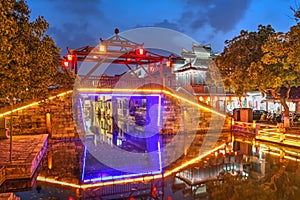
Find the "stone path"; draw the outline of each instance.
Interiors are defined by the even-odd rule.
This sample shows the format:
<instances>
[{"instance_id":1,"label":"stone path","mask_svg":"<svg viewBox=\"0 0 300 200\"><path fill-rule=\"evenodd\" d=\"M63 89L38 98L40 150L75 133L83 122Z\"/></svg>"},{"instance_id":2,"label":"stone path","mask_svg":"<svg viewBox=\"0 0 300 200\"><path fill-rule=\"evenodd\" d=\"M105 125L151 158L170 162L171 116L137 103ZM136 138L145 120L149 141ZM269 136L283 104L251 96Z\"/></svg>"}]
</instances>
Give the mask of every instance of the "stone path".
<instances>
[{"instance_id":1,"label":"stone path","mask_svg":"<svg viewBox=\"0 0 300 200\"><path fill-rule=\"evenodd\" d=\"M31 178L42 159L45 154L47 150L48 138L48 134L41 134L39 135L13 136L12 145L12 156L10 161L10 139L1 139L0 142L0 186L5 180L12 179L27 178Z\"/></svg>"}]
</instances>

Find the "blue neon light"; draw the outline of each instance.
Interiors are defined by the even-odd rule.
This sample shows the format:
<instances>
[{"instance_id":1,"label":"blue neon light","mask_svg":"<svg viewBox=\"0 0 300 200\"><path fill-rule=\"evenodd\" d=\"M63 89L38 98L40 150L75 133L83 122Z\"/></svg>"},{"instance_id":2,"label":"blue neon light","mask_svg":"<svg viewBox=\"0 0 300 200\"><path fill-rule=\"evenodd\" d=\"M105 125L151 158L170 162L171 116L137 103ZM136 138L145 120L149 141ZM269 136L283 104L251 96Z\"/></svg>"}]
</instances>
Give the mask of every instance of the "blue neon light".
<instances>
[{"instance_id":1,"label":"blue neon light","mask_svg":"<svg viewBox=\"0 0 300 200\"><path fill-rule=\"evenodd\" d=\"M159 165L159 171L147 172L132 174L118 175L114 176L96 177L94 178L84 179L85 166L86 154L86 150L87 148L85 147L84 155L84 159L82 175L82 181L85 183L91 182L102 181L114 180L128 178L134 177L138 177L142 176L149 175L161 174L162 172L162 165L161 152L160 143L158 140L158 147Z\"/></svg>"},{"instance_id":2,"label":"blue neon light","mask_svg":"<svg viewBox=\"0 0 300 200\"><path fill-rule=\"evenodd\" d=\"M161 110L160 112L161 108L160 110L161 106L161 95L159 95L159 99L158 104L159 105L158 114L157 126L160 126L161 116Z\"/></svg>"},{"instance_id":3,"label":"blue neon light","mask_svg":"<svg viewBox=\"0 0 300 200\"><path fill-rule=\"evenodd\" d=\"M161 152L160 143L158 140L158 150L159 158L160 172L162 172L162 163Z\"/></svg>"},{"instance_id":4,"label":"blue neon light","mask_svg":"<svg viewBox=\"0 0 300 200\"><path fill-rule=\"evenodd\" d=\"M86 154L87 148L85 145L84 151L84 155L83 164L83 168L81 180L84 181L85 167L86 161L85 157L86 159Z\"/></svg>"},{"instance_id":5,"label":"blue neon light","mask_svg":"<svg viewBox=\"0 0 300 200\"><path fill-rule=\"evenodd\" d=\"M160 143L159 140L157 144L158 150L159 166L159 170L157 171L139 173L131 174L127 174L111 176L104 176L98 177L100 176L93 178L89 178L85 179L86 162L87 152L87 148L85 145L84 154L84 158L82 174L82 181L85 183L90 182L103 181L121 179L133 177L137 177L149 175L160 174L162 173L162 160ZM161 108L162 98L161 94L116 94L112 93L106 94L101 93L101 94L97 93L93 94L89 93L90 94L79 94L82 96L86 95L87 96L121 96L128 97L135 96L133 97L143 96L150 97L148 96L154 97L158 97L158 113L157 126L159 126L161 122ZM84 113L83 110L83 103L80 98L80 105L81 113ZM86 131L86 127L84 121L84 115L82 114L82 120L84 128L85 132Z\"/></svg>"},{"instance_id":6,"label":"blue neon light","mask_svg":"<svg viewBox=\"0 0 300 200\"><path fill-rule=\"evenodd\" d=\"M110 93L90 93L86 94L84 93L82 94L81 92L80 96L86 96L84 95L89 96L155 96L159 97L162 95L158 94L126 94Z\"/></svg>"},{"instance_id":7,"label":"blue neon light","mask_svg":"<svg viewBox=\"0 0 300 200\"><path fill-rule=\"evenodd\" d=\"M159 171L153 171L155 172L145 173L129 174L125 175L109 176L93 178L89 179L85 179L83 182L85 183L90 182L103 181L112 180L128 178L133 177L138 177L146 175L151 175L160 174L163 172Z\"/></svg>"},{"instance_id":8,"label":"blue neon light","mask_svg":"<svg viewBox=\"0 0 300 200\"><path fill-rule=\"evenodd\" d=\"M84 111L83 113L83 108L81 99L79 99L80 110L82 115L81 114L82 118L82 120L81 118L84 129L85 133L86 132L86 128L84 120L84 114L83 116Z\"/></svg>"}]
</instances>

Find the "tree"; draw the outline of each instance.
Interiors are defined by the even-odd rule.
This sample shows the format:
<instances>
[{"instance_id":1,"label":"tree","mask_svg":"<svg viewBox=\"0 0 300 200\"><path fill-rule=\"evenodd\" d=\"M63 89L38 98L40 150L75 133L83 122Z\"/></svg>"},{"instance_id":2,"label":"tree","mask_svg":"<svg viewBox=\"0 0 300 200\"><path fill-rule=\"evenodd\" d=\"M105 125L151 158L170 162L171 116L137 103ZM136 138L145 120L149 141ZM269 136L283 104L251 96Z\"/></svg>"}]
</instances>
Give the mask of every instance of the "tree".
<instances>
[{"instance_id":1,"label":"tree","mask_svg":"<svg viewBox=\"0 0 300 200\"><path fill-rule=\"evenodd\" d=\"M0 0L1 14L1 18L0 16L1 24L0 40L1 46L1 52L0 57L1 61L0 66L0 96L3 98L9 97L10 101L15 97L19 97L23 95L28 85L29 71L28 67L26 66L28 62L28 57L26 54L26 46L19 36L22 31L28 31L26 30L22 30L18 23L17 18L21 16L18 10L15 10L16 2L11 0L6 1L4 0Z\"/></svg>"},{"instance_id":2,"label":"tree","mask_svg":"<svg viewBox=\"0 0 300 200\"><path fill-rule=\"evenodd\" d=\"M270 25L266 26L258 25L258 32L253 32L241 31L240 35L227 42L223 53L217 59L217 64L220 69L224 82L225 86L233 88L235 93L241 95L250 91L259 91L263 94L269 94L276 98L280 99L285 111L284 113L285 119L285 127L289 127L289 122L288 118L289 114L289 108L287 104L287 101L291 87L299 85L299 68L300 42L298 38L300 31L298 25L291 28L290 32L286 33L276 33ZM286 92L283 92L285 87Z\"/></svg>"},{"instance_id":3,"label":"tree","mask_svg":"<svg viewBox=\"0 0 300 200\"><path fill-rule=\"evenodd\" d=\"M49 83L52 81L52 77L58 72L59 58L60 58L59 51L51 37L45 34L49 26L43 17L39 17L34 21L30 23L30 10L24 0L0 0L0 45L1 43L0 52L1 50L0 59L0 98L3 100L8 100L11 106L11 110L13 110L14 103L14 99L24 99L28 98L32 99L37 98L45 98ZM13 117L11 111L10 128L10 161L12 158L12 147Z\"/></svg>"},{"instance_id":4,"label":"tree","mask_svg":"<svg viewBox=\"0 0 300 200\"><path fill-rule=\"evenodd\" d=\"M0 0L1 14L1 30L0 35L1 49L1 53L0 57L1 61L0 66L1 67L0 74L0 95L3 99L8 97L12 103L13 98L23 99L26 98L43 98L46 91L48 86L51 82L54 75L57 74L60 57L59 50L50 36L45 33L49 27L49 25L43 17L39 17L34 21L30 23L30 11L24 0L17 1L15 0Z\"/></svg>"},{"instance_id":5,"label":"tree","mask_svg":"<svg viewBox=\"0 0 300 200\"><path fill-rule=\"evenodd\" d=\"M250 32L243 30L240 33L240 35L235 37L231 40L226 40L225 43L226 45L221 55L216 57L216 63L219 69L223 79L224 86L230 89L232 88L237 95L242 95L246 92L256 90L258 89L257 85L257 81L253 81L253 74L257 74L257 70L250 71L252 65L260 60L264 54L261 48L262 45L267 41L269 36L275 33L273 28L270 25L266 26L259 25L257 32Z\"/></svg>"},{"instance_id":6,"label":"tree","mask_svg":"<svg viewBox=\"0 0 300 200\"><path fill-rule=\"evenodd\" d=\"M285 127L289 127L289 108L287 102L290 96L290 92L293 86L300 86L300 65L299 67L300 59L300 42L299 38L300 32L300 25L298 25L291 27L290 31L286 33L277 33L270 37L268 41L262 47L264 54L261 61L252 66L252 71L255 66L259 74L255 79L259 79L259 88L262 92L271 94L275 98L280 99L281 104L284 108Z\"/></svg>"},{"instance_id":7,"label":"tree","mask_svg":"<svg viewBox=\"0 0 300 200\"><path fill-rule=\"evenodd\" d=\"M296 8L295 8L291 6L290 7L291 11L292 10L295 21L296 21L297 23L300 18L300 10L299 3L300 2L296 1Z\"/></svg>"}]
</instances>

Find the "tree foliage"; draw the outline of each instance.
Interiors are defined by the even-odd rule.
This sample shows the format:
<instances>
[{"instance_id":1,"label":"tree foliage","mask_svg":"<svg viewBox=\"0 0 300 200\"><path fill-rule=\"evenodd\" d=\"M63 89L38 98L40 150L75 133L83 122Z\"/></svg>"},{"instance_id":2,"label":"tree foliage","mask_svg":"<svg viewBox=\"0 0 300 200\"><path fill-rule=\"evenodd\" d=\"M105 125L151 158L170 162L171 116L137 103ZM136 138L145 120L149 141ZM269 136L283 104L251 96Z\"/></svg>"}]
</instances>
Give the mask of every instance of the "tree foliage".
<instances>
[{"instance_id":1,"label":"tree foliage","mask_svg":"<svg viewBox=\"0 0 300 200\"><path fill-rule=\"evenodd\" d=\"M262 47L264 54L261 61L252 66L257 68L260 75L255 77L258 83L260 91L267 93L268 92L275 98L279 98L281 102L284 107L285 112L285 116L289 116L289 109L286 102L290 96L289 94L292 86L300 86L300 68L299 64L300 58L300 42L299 38L300 32L300 25L298 25L291 27L290 31L286 33L282 33L280 32L273 35L269 39ZM282 93L282 88L284 87L287 89L285 93Z\"/></svg>"},{"instance_id":2,"label":"tree foliage","mask_svg":"<svg viewBox=\"0 0 300 200\"><path fill-rule=\"evenodd\" d=\"M254 199L265 200L288 199L296 199L296 189L299 185L295 178L295 173L296 169L291 170L291 163L287 161L280 162L276 162L274 157L269 162L265 177L258 179L250 176L246 178L241 176L241 172L234 176L227 172L220 174L220 181L210 181L206 183L210 199L223 200Z\"/></svg>"},{"instance_id":3,"label":"tree foliage","mask_svg":"<svg viewBox=\"0 0 300 200\"><path fill-rule=\"evenodd\" d=\"M299 39L300 31L300 25L292 26L289 32L285 33L280 32L276 33L270 25L266 26L259 25L257 32L250 32L242 30L239 36L234 37L232 40L226 41L226 46L222 54L217 59L217 64L221 72L225 87L233 88L235 93L239 95L252 91L259 91L265 94L269 94L276 98L280 99L285 111L285 116L288 117L289 113L289 109L286 103L292 86L300 86L299 66L300 56L300 43ZM286 88L286 92L282 93L284 87Z\"/></svg>"},{"instance_id":4,"label":"tree foliage","mask_svg":"<svg viewBox=\"0 0 300 200\"><path fill-rule=\"evenodd\" d=\"M264 53L261 48L263 44L267 41L269 36L275 33L273 28L270 25L266 26L259 25L257 32L250 32L243 30L241 31L239 36L235 37L231 40L224 41L226 45L223 52L216 59L216 63L219 69L222 76L225 87L229 88L233 88L235 93L242 96L245 92L256 90L258 89L257 81L256 83L253 79L253 75L258 76L257 70L251 71L253 64L259 62Z\"/></svg>"},{"instance_id":5,"label":"tree foliage","mask_svg":"<svg viewBox=\"0 0 300 200\"><path fill-rule=\"evenodd\" d=\"M1 52L0 57L1 61L0 66L0 97L4 98L9 97L9 99L16 98L42 98L46 93L48 85L53 81L52 79L54 75L58 73L58 68L60 56L59 51L54 41L46 32L49 27L49 25L43 17L39 17L34 21L30 22L30 11L25 1L23 0L18 1L14 0L0 0L0 25L1 29L0 34Z\"/></svg>"}]
</instances>

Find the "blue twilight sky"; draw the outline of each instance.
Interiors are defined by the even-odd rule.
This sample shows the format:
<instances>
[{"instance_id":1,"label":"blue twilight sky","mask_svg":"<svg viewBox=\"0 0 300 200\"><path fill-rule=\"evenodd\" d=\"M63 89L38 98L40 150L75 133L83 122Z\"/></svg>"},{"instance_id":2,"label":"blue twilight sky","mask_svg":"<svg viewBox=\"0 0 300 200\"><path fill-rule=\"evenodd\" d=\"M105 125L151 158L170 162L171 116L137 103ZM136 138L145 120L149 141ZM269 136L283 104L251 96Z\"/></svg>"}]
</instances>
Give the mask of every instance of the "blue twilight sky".
<instances>
[{"instance_id":1,"label":"blue twilight sky","mask_svg":"<svg viewBox=\"0 0 300 200\"><path fill-rule=\"evenodd\" d=\"M259 24L265 25L271 24L276 31L288 31L289 27L296 24L290 7L299 8L300 0L122 0L27 0L31 13L32 20L39 16L44 16L50 25L48 34L52 36L56 42L57 46L65 50L67 46L71 48L76 48L89 45L94 46L99 43L99 37L106 39L114 34L114 28L119 28L120 32L125 31L139 27L160 27L169 28L184 33L195 40L202 45L210 44L214 52L222 52L224 45L224 41L238 35L241 29L252 31L256 30Z\"/></svg>"}]
</instances>

